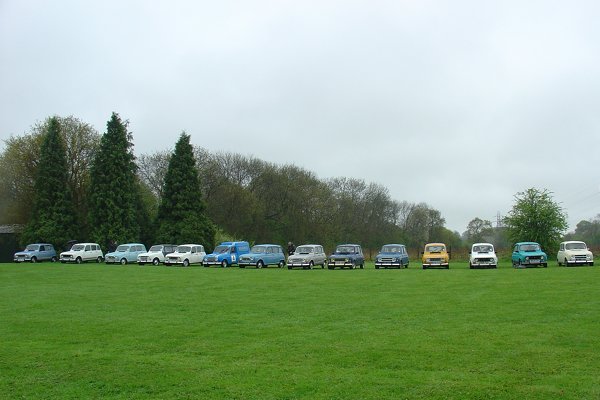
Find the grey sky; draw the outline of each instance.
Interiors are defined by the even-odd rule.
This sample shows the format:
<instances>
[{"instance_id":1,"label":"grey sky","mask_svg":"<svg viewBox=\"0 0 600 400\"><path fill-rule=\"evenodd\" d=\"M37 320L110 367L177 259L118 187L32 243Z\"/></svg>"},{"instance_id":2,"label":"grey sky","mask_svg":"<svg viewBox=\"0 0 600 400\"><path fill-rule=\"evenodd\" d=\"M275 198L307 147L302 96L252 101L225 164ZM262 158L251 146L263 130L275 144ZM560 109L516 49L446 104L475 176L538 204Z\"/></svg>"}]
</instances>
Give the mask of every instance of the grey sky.
<instances>
[{"instance_id":1,"label":"grey sky","mask_svg":"<svg viewBox=\"0 0 600 400\"><path fill-rule=\"evenodd\" d=\"M277 163L291 163L313 171L320 177L349 176L386 185L394 199L428 203L441 211L450 229L462 232L473 217L495 220L496 212L504 214L512 207L514 194L530 187L548 188L568 212L571 227L600 213L599 143L600 139L600 4L596 1L282 1L50 1L0 0L0 139L27 132L32 125L51 115L73 115L103 131L112 110L129 120L137 154L172 148L182 129L191 134L193 143L215 151L234 151Z\"/></svg>"}]
</instances>

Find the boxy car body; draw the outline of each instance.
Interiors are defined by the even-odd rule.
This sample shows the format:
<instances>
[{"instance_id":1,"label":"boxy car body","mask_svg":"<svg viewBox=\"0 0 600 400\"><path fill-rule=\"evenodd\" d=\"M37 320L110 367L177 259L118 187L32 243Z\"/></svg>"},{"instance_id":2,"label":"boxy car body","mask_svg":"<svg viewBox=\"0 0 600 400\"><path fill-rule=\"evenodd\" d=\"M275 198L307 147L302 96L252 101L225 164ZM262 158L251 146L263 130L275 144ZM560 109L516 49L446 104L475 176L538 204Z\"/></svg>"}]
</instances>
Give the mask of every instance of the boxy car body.
<instances>
[{"instance_id":1,"label":"boxy car body","mask_svg":"<svg viewBox=\"0 0 600 400\"><path fill-rule=\"evenodd\" d=\"M422 254L422 269L437 268L442 268L449 269L449 263L450 253L444 243L429 243L424 246L424 251L420 254Z\"/></svg>"},{"instance_id":2,"label":"boxy car body","mask_svg":"<svg viewBox=\"0 0 600 400\"><path fill-rule=\"evenodd\" d=\"M123 265L130 263L135 263L137 260L139 255L147 251L145 245L138 243L128 243L119 245L114 252L106 253L105 258L105 263L110 264L114 264L119 263Z\"/></svg>"},{"instance_id":3,"label":"boxy car body","mask_svg":"<svg viewBox=\"0 0 600 400\"><path fill-rule=\"evenodd\" d=\"M476 243L472 245L470 253L469 266L471 269L480 268L497 268L498 259L493 245L489 243Z\"/></svg>"},{"instance_id":4,"label":"boxy car body","mask_svg":"<svg viewBox=\"0 0 600 400\"><path fill-rule=\"evenodd\" d=\"M164 264L168 266L173 265L181 265L185 267L194 264L202 264L206 255L205 251L203 246L198 244L186 244L182 245L178 245L175 252L166 255L165 259Z\"/></svg>"},{"instance_id":5,"label":"boxy car body","mask_svg":"<svg viewBox=\"0 0 600 400\"><path fill-rule=\"evenodd\" d=\"M380 251L375 258L375 269L384 268L407 268L409 264L409 259L407 251L405 245L399 244L387 244L383 245Z\"/></svg>"},{"instance_id":6,"label":"boxy car body","mask_svg":"<svg viewBox=\"0 0 600 400\"><path fill-rule=\"evenodd\" d=\"M357 244L343 244L337 246L333 254L330 255L328 261L328 269L334 269L337 267L354 269L358 267L360 268L364 268L364 258L361 246Z\"/></svg>"},{"instance_id":7,"label":"boxy car body","mask_svg":"<svg viewBox=\"0 0 600 400\"><path fill-rule=\"evenodd\" d=\"M33 263L41 261L50 261L54 262L58 259L56 251L52 244L42 243L28 244L23 251L15 253L14 256L14 262L31 262Z\"/></svg>"},{"instance_id":8,"label":"boxy car body","mask_svg":"<svg viewBox=\"0 0 600 400\"><path fill-rule=\"evenodd\" d=\"M250 247L248 242L244 241L240 241L236 242L222 242L216 247L212 253L206 255L203 266L208 267L212 265L219 265L223 267L233 266L238 264L240 255L250 253Z\"/></svg>"},{"instance_id":9,"label":"boxy car body","mask_svg":"<svg viewBox=\"0 0 600 400\"><path fill-rule=\"evenodd\" d=\"M285 257L283 249L280 245L270 244L260 244L252 247L249 253L243 254L239 256L239 267L244 268L247 266L254 266L258 269L272 265L276 265L280 268L285 265Z\"/></svg>"},{"instance_id":10,"label":"boxy car body","mask_svg":"<svg viewBox=\"0 0 600 400\"><path fill-rule=\"evenodd\" d=\"M77 243L72 246L70 250L60 253L60 259L61 263L71 263L71 262L79 264L89 261L95 261L99 263L103 261L104 257L103 253L100 246L96 243Z\"/></svg>"},{"instance_id":11,"label":"boxy car body","mask_svg":"<svg viewBox=\"0 0 600 400\"><path fill-rule=\"evenodd\" d=\"M546 253L542 251L541 246L535 242L519 242L515 244L511 258L512 264L514 268L529 267L547 267L547 257Z\"/></svg>"},{"instance_id":12,"label":"boxy car body","mask_svg":"<svg viewBox=\"0 0 600 400\"><path fill-rule=\"evenodd\" d=\"M566 265L564 266L585 265L593 266L594 262L593 253L588 248L585 242L579 241L567 241L560 243L558 254L557 255L558 266Z\"/></svg>"},{"instance_id":13,"label":"boxy car body","mask_svg":"<svg viewBox=\"0 0 600 400\"><path fill-rule=\"evenodd\" d=\"M327 264L327 256L322 246L315 244L307 244L305 245L301 245L296 248L293 254L288 257L287 264L288 269L291 269L295 267L299 267L305 269L312 269L316 265L320 265L323 270Z\"/></svg>"},{"instance_id":14,"label":"boxy car body","mask_svg":"<svg viewBox=\"0 0 600 400\"><path fill-rule=\"evenodd\" d=\"M144 265L150 263L154 265L158 265L164 262L167 254L175 252L177 247L176 245L168 244L160 244L151 246L147 252L139 254L137 258L138 265Z\"/></svg>"}]
</instances>

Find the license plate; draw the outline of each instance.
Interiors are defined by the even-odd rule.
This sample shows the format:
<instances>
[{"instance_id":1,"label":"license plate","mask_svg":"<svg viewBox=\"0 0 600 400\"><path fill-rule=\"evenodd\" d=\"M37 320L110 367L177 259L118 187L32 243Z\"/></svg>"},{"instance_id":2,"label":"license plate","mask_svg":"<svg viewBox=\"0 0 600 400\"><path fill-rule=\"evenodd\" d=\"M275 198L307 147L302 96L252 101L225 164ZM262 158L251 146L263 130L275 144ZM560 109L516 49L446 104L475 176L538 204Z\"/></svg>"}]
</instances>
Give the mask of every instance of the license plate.
<instances>
[{"instance_id":1,"label":"license plate","mask_svg":"<svg viewBox=\"0 0 600 400\"><path fill-rule=\"evenodd\" d=\"M534 264L535 263L540 263L540 260L538 259L533 259L529 261L531 262L530 263Z\"/></svg>"}]
</instances>

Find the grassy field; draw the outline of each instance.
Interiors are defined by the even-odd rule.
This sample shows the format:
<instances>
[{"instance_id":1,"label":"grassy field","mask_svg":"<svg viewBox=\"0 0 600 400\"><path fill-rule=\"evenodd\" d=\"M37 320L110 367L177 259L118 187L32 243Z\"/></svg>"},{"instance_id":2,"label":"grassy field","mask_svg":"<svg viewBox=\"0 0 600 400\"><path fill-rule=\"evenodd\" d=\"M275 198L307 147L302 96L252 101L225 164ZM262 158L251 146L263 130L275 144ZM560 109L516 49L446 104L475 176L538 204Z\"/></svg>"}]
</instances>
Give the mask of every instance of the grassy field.
<instances>
[{"instance_id":1,"label":"grassy field","mask_svg":"<svg viewBox=\"0 0 600 400\"><path fill-rule=\"evenodd\" d=\"M514 270L504 263L498 270L469 270L464 263L451 265L451 270L422 270L413 265L408 270L375 270L370 263L365 270L320 270L183 268L49 264L0 264L0 397L5 398L104 398L127 399L157 398L286 399L600 399L600 267L587 267Z\"/></svg>"}]
</instances>

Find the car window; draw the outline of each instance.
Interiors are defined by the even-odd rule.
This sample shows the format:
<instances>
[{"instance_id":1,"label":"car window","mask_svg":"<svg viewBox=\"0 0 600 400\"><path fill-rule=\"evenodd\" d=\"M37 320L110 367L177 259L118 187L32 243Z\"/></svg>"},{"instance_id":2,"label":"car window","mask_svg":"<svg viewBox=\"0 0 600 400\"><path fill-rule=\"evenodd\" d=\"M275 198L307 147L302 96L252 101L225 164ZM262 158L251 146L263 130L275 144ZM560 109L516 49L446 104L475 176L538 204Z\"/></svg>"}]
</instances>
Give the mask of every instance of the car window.
<instances>
[{"instance_id":1,"label":"car window","mask_svg":"<svg viewBox=\"0 0 600 400\"><path fill-rule=\"evenodd\" d=\"M85 251L90 251L91 247L90 245L86 245L85 247Z\"/></svg>"}]
</instances>

